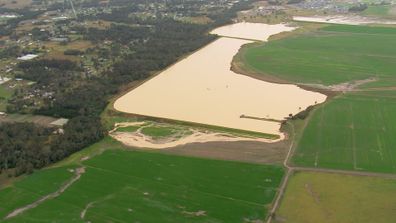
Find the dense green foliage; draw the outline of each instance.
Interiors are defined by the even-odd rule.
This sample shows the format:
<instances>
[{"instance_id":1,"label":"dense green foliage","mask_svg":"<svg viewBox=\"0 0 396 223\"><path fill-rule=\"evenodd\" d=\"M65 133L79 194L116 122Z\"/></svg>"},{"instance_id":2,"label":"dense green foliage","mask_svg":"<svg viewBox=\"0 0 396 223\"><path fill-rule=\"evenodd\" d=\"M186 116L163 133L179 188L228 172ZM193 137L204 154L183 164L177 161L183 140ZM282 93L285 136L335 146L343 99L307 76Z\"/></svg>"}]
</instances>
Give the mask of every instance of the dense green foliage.
<instances>
[{"instance_id":1,"label":"dense green foliage","mask_svg":"<svg viewBox=\"0 0 396 223\"><path fill-rule=\"evenodd\" d=\"M36 168L41 168L49 164L56 162L85 147L97 141L103 137L105 133L101 127L100 120L96 118L82 116L73 118L66 124L61 132L57 132L55 128L47 128L28 123L2 123L0 126L0 171L10 169L14 170L12 175L17 176L26 172L31 173Z\"/></svg>"},{"instance_id":2,"label":"dense green foliage","mask_svg":"<svg viewBox=\"0 0 396 223\"><path fill-rule=\"evenodd\" d=\"M365 11L368 7L369 6L365 3L358 3L355 5L353 5L349 7L348 11L351 12L360 12Z\"/></svg>"},{"instance_id":3,"label":"dense green foliage","mask_svg":"<svg viewBox=\"0 0 396 223\"><path fill-rule=\"evenodd\" d=\"M10 9L0 8L0 13L6 12L9 13L15 13L21 15L20 17L15 18L8 20L4 23L0 23L0 36L5 36L9 35L14 38L13 32L14 33L16 26L17 28L18 23L24 20L34 19L38 16L44 12L42 11L32 11L27 8L23 9Z\"/></svg>"},{"instance_id":4,"label":"dense green foliage","mask_svg":"<svg viewBox=\"0 0 396 223\"><path fill-rule=\"evenodd\" d=\"M392 28L362 27L354 26L332 25L320 31L268 42L258 47L246 48L242 59L247 63L247 68L294 82L301 83L316 83L328 85L336 84L349 81L365 79L371 77L390 77L395 75L396 63L394 52L396 52L396 29Z\"/></svg>"},{"instance_id":5,"label":"dense green foliage","mask_svg":"<svg viewBox=\"0 0 396 223\"><path fill-rule=\"evenodd\" d=\"M78 123L84 120L89 120L84 129L77 125L68 124L65 128L65 134L54 138L52 129L44 129L37 127L38 131L45 131L45 134L32 134L26 137L25 125L9 124L1 124L0 131L6 145L7 156L15 158L12 162L7 159L2 168L17 168L17 175L32 168L38 168L61 159L100 139L103 135L102 125L98 120L110 97L116 94L122 86L132 81L146 79L155 72L164 69L186 54L195 50L212 41L215 37L208 34L209 30L221 24L229 22L231 18L235 16L237 11L250 7L251 0L238 3L230 8L216 9L212 12L208 12L213 22L205 25L184 23L163 15L169 12L162 11L156 15L145 19L130 14L134 12L142 12L146 6L142 8L137 4L148 4L149 1L142 1L127 2L119 1L110 1L111 5L117 4L121 5L108 13L100 13L90 16L80 16L78 21L95 21L99 19L111 22L111 26L104 29L87 27L76 22L74 26L68 21L60 21L56 24L68 24L69 28L84 39L92 42L96 46L86 50L85 54L90 54L94 69L87 69L84 64L65 60L36 59L18 64L16 71L16 77L31 81L34 84L15 90L13 97L8 101L7 112L12 113L29 113L58 117L70 118L70 123ZM27 9L19 13L23 16L16 19L8 20L4 26L0 26L0 34L15 29L17 23L28 18L34 18L43 12L31 12ZM194 13L194 8L207 4L206 2L187 3L184 8L178 8L181 1L167 3L167 10L185 14ZM36 28L32 32L32 38L36 40L44 40L48 39L48 33ZM29 145L19 146L23 140L32 141L35 148L29 151ZM89 4L76 3L81 7L89 7L98 3ZM7 134L8 128L16 130L13 135ZM65 51L65 54L80 54L76 51ZM34 127L30 126L28 129L35 131ZM15 38L22 37L15 34ZM72 137L68 134L80 137ZM22 156L18 154L29 154Z\"/></svg>"},{"instance_id":6,"label":"dense green foliage","mask_svg":"<svg viewBox=\"0 0 396 223\"><path fill-rule=\"evenodd\" d=\"M0 59L10 58L12 57L16 57L20 55L22 51L22 50L19 46L15 45L10 45L12 46L8 46L2 49L0 49Z\"/></svg>"},{"instance_id":7,"label":"dense green foliage","mask_svg":"<svg viewBox=\"0 0 396 223\"><path fill-rule=\"evenodd\" d=\"M394 115L396 111L396 92L391 91L379 92L374 92L370 91L345 95L334 99L318 108L313 114L307 126L297 147L293 160L294 164L305 166L320 167L338 169L345 169L396 173L396 151L394 147L396 140L394 136L396 133L396 119Z\"/></svg>"},{"instance_id":8,"label":"dense green foliage","mask_svg":"<svg viewBox=\"0 0 396 223\"><path fill-rule=\"evenodd\" d=\"M249 220L263 221L266 217L268 205L273 199L283 174L282 168L270 166L226 161L211 160L173 156L154 153L111 150L82 163L86 167L86 171L77 182L66 190L61 196L45 202L39 206L5 222L24 222L36 219L49 222L61 219L67 223L76 219L80 220L82 211L86 209L83 220L93 222L128 222L132 220L142 222L158 222L158 218L163 222L241 222ZM25 201L29 199L20 196L19 200ZM3 204L5 209L9 210L8 204ZM2 194L0 190L0 198Z\"/></svg>"}]
</instances>

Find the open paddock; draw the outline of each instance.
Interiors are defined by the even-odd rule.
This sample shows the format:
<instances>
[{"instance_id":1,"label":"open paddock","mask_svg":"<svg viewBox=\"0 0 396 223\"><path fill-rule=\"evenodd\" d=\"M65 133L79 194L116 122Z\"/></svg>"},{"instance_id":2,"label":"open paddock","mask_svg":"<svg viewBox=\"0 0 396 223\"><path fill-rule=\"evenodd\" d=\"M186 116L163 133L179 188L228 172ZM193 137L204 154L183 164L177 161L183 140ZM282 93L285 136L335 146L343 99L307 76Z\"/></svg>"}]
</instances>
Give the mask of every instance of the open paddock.
<instances>
[{"instance_id":1,"label":"open paddock","mask_svg":"<svg viewBox=\"0 0 396 223\"><path fill-rule=\"evenodd\" d=\"M260 165L236 162L191 158L146 152L114 150L108 150L102 154L82 162L85 169L80 178L71 185L60 196L47 200L36 207L9 219L4 222L25 222L34 219L51 222L60 219L69 222L73 221L108 222L157 222L159 218L163 222L263 222L266 218L268 206L272 202L283 174L283 169L278 166ZM22 193L18 199L23 203L32 201ZM45 186L41 190L53 191L53 186L49 187ZM10 210L9 203L3 203L4 210ZM61 168L47 170L55 174ZM16 196L11 190L7 197ZM21 185L32 176L20 181ZM50 183L46 181L39 181L44 185ZM0 191L0 196L4 193L4 189Z\"/></svg>"},{"instance_id":2,"label":"open paddock","mask_svg":"<svg viewBox=\"0 0 396 223\"><path fill-rule=\"evenodd\" d=\"M317 108L314 112L299 142L292 160L295 165L326 168L358 170L379 172L396 173L396 151L394 147L396 140L395 136L396 132L396 119L395 115L396 109L396 91L360 91L353 93L343 95L332 100Z\"/></svg>"},{"instance_id":3,"label":"open paddock","mask_svg":"<svg viewBox=\"0 0 396 223\"><path fill-rule=\"evenodd\" d=\"M377 177L369 177L326 173L310 172L297 172L291 178L287 187L279 208L272 223L332 223L336 222L349 223L370 223L374 222L379 223L387 223L394 222L395 218L396 188L396 180L392 179L385 179Z\"/></svg>"},{"instance_id":4,"label":"open paddock","mask_svg":"<svg viewBox=\"0 0 396 223\"><path fill-rule=\"evenodd\" d=\"M293 83L312 84L332 85L375 77L380 79L394 76L394 72L396 65L394 52L396 51L396 28L341 25L328 25L315 31L312 30L285 38L272 41L261 45L255 44L245 46L235 58L234 63L242 64L241 69L248 73L252 73L256 76L262 76L264 80L269 76L268 80L270 81L278 79Z\"/></svg>"}]
</instances>

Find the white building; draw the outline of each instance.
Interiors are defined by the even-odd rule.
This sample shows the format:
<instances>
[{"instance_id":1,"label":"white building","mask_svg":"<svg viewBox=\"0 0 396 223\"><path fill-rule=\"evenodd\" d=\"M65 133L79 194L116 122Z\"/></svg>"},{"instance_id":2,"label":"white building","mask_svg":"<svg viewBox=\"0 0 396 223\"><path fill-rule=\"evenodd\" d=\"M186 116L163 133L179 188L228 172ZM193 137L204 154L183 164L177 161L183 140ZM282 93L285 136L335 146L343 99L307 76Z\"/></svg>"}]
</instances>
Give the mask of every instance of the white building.
<instances>
[{"instance_id":1,"label":"white building","mask_svg":"<svg viewBox=\"0 0 396 223\"><path fill-rule=\"evenodd\" d=\"M30 60L35 58L39 56L35 54L27 54L23 56L16 58L19 60L25 60L23 61L27 60Z\"/></svg>"}]
</instances>

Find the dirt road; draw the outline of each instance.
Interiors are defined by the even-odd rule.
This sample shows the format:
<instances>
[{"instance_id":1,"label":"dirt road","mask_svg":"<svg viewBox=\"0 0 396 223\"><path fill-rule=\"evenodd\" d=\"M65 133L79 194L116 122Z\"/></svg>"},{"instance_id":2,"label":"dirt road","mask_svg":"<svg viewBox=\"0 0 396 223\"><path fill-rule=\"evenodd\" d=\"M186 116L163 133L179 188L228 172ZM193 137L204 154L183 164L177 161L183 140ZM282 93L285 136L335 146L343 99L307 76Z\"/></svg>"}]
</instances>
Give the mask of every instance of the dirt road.
<instances>
[{"instance_id":1,"label":"dirt road","mask_svg":"<svg viewBox=\"0 0 396 223\"><path fill-rule=\"evenodd\" d=\"M83 167L75 169L75 176L68 181L61 187L56 191L43 197L36 201L30 204L20 208L16 209L7 215L4 219L8 219L16 216L30 209L32 209L36 207L47 200L55 198L62 194L63 192L78 180L79 180L82 174L85 173L85 169L86 168Z\"/></svg>"}]
</instances>

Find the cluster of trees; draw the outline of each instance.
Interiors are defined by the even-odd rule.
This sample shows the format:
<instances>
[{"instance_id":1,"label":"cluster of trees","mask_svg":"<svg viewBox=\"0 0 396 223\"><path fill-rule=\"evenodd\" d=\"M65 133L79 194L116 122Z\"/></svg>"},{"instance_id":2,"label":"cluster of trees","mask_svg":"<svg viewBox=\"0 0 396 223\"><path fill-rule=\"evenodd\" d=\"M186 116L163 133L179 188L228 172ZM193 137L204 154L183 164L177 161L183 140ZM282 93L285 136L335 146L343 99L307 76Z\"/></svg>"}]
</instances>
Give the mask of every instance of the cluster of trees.
<instances>
[{"instance_id":1,"label":"cluster of trees","mask_svg":"<svg viewBox=\"0 0 396 223\"><path fill-rule=\"evenodd\" d=\"M49 31L45 30L40 30L40 29L36 27L32 29L31 32L33 39L34 40L47 41L49 39L50 35Z\"/></svg>"},{"instance_id":2,"label":"cluster of trees","mask_svg":"<svg viewBox=\"0 0 396 223\"><path fill-rule=\"evenodd\" d=\"M72 118L65 126L63 131L59 132L54 128L48 128L29 123L2 123L0 126L0 172L4 170L14 169L14 173L9 173L15 176L18 176L24 173L31 173L34 169L41 168L49 164L56 162L81 149L95 142L103 137L105 132L101 127L99 118L89 117L80 117Z\"/></svg>"},{"instance_id":3,"label":"cluster of trees","mask_svg":"<svg viewBox=\"0 0 396 223\"><path fill-rule=\"evenodd\" d=\"M12 35L15 30L15 29L19 23L20 22L24 20L34 19L38 16L44 12L42 11L32 11L28 9L10 9L0 8L0 13L14 13L21 16L16 18L10 19L5 22L0 24L0 36L11 36L12 38Z\"/></svg>"},{"instance_id":4,"label":"cluster of trees","mask_svg":"<svg viewBox=\"0 0 396 223\"><path fill-rule=\"evenodd\" d=\"M84 34L85 38L95 43L99 43L105 40L111 40L120 44L124 45L128 44L132 41L137 40L142 40L148 37L151 33L150 27L144 26L133 27L125 25L116 25L112 24L109 28L105 30L93 28L89 28L88 30L83 30L82 34Z\"/></svg>"},{"instance_id":5,"label":"cluster of trees","mask_svg":"<svg viewBox=\"0 0 396 223\"><path fill-rule=\"evenodd\" d=\"M74 56L83 55L84 53L85 52L80 50L74 49L68 49L64 51L64 55L69 55Z\"/></svg>"},{"instance_id":6,"label":"cluster of trees","mask_svg":"<svg viewBox=\"0 0 396 223\"><path fill-rule=\"evenodd\" d=\"M303 0L288 0L287 3L288 4L295 4L300 3L305 1Z\"/></svg>"},{"instance_id":7,"label":"cluster of trees","mask_svg":"<svg viewBox=\"0 0 396 223\"><path fill-rule=\"evenodd\" d=\"M7 47L3 49L0 49L0 59L9 58L14 58L20 55L22 51L22 49L17 45L16 45L7 46Z\"/></svg>"},{"instance_id":8,"label":"cluster of trees","mask_svg":"<svg viewBox=\"0 0 396 223\"><path fill-rule=\"evenodd\" d=\"M30 124L6 123L0 123L0 169L14 168L16 175L31 171L57 161L101 139L105 134L99 118L110 97L118 92L121 86L131 81L144 79L148 77L155 71L161 70L173 63L182 56L203 46L214 39L213 35L208 35L208 30L228 22L234 17L237 11L247 9L252 0L240 2L228 10L211 14L212 23L204 25L190 24L184 23L167 18L160 18L143 20L129 16L129 11L120 9L117 13L99 15L109 21L123 21L126 25L114 24L105 30L93 28L78 27L74 29L86 39L99 44L106 40L111 43L110 49L96 52L101 58L112 58L110 67L95 75L86 75L82 65L68 60L52 60L42 59L23 62L19 64L17 69L18 77L33 81L37 83L25 89L17 90L9 103L8 112L30 112L58 117L65 117L70 119L61 134L55 133L54 129L41 127ZM70 54L80 54L76 51L69 51ZM34 101L36 97L41 102ZM30 106L32 110L25 110Z\"/></svg>"},{"instance_id":9,"label":"cluster of trees","mask_svg":"<svg viewBox=\"0 0 396 223\"><path fill-rule=\"evenodd\" d=\"M365 3L359 3L355 5L354 5L349 8L349 12L361 12L367 9L368 7L369 6Z\"/></svg>"}]
</instances>

